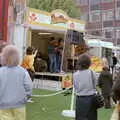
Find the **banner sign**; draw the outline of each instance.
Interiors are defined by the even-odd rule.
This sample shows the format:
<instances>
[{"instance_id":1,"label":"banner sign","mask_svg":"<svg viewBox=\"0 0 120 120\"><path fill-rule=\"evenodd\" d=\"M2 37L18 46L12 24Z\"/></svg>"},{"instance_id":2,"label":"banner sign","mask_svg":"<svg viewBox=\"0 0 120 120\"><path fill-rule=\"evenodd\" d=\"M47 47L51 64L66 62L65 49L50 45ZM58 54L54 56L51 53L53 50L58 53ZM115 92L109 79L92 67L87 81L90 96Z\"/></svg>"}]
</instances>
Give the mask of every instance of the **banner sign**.
<instances>
[{"instance_id":1,"label":"banner sign","mask_svg":"<svg viewBox=\"0 0 120 120\"><path fill-rule=\"evenodd\" d=\"M85 23L84 21L70 18L64 11L60 10L54 10L54 11L50 13L41 11L40 10L32 9L30 8L28 11L27 22L28 24L37 25L43 26L54 27L65 29L70 29L83 32L85 29Z\"/></svg>"},{"instance_id":2,"label":"banner sign","mask_svg":"<svg viewBox=\"0 0 120 120\"><path fill-rule=\"evenodd\" d=\"M9 0L0 0L0 40L2 40L6 41L7 39L7 31L8 17L8 10Z\"/></svg>"},{"instance_id":3,"label":"banner sign","mask_svg":"<svg viewBox=\"0 0 120 120\"><path fill-rule=\"evenodd\" d=\"M72 74L67 74L63 76L62 79L62 88L68 88L72 87Z\"/></svg>"}]
</instances>

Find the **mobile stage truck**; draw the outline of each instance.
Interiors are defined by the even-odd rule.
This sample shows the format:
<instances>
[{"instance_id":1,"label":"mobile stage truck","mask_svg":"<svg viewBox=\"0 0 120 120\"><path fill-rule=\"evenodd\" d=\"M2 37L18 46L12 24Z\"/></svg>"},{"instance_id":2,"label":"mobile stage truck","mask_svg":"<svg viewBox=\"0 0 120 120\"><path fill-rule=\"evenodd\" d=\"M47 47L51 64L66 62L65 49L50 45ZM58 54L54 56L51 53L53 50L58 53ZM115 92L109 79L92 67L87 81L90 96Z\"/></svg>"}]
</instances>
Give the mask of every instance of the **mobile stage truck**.
<instances>
[{"instance_id":1,"label":"mobile stage truck","mask_svg":"<svg viewBox=\"0 0 120 120\"><path fill-rule=\"evenodd\" d=\"M26 21L24 27L24 35L26 36L26 40L24 40L27 47L28 46L32 46L40 51L43 60L46 61L47 70L46 68L44 72L44 70L39 72L36 72L36 78L34 86L35 88L54 89L58 90L61 89L61 81L63 82L62 87L66 87L70 86L72 82L71 83L72 78L71 71L68 66L70 65L68 64L74 63L74 56L76 53L76 56L82 52L86 51L87 50L85 47L85 43L83 39L83 35L85 28L85 22L80 20L70 18L64 11L60 10L55 10L50 13L41 11L39 10L29 8L26 15ZM49 40L52 38L50 37L54 37L56 41L56 42L53 43L56 44L59 38L61 38L63 43L62 52L61 64L60 71L62 72L58 73L50 73L48 68L49 64L48 59L48 48ZM62 81L66 81L67 79L67 83Z\"/></svg>"}]
</instances>

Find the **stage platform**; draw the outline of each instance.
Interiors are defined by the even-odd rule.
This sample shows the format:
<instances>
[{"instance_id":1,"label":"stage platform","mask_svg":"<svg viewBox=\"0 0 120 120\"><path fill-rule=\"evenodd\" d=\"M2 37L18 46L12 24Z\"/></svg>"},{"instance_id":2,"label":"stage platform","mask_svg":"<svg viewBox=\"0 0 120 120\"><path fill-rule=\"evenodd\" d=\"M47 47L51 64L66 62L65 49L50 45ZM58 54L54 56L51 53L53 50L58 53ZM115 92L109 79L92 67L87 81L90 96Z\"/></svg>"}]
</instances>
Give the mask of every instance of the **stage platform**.
<instances>
[{"instance_id":1,"label":"stage platform","mask_svg":"<svg viewBox=\"0 0 120 120\"><path fill-rule=\"evenodd\" d=\"M73 81L71 80L72 78L72 73L62 73L64 72L60 73L56 73L44 72L36 72L35 74L35 78L33 83L34 87L34 88L38 89L42 89L55 90L57 91L62 89L63 87L64 89L64 81L68 80L66 81L69 81L66 83Z\"/></svg>"}]
</instances>

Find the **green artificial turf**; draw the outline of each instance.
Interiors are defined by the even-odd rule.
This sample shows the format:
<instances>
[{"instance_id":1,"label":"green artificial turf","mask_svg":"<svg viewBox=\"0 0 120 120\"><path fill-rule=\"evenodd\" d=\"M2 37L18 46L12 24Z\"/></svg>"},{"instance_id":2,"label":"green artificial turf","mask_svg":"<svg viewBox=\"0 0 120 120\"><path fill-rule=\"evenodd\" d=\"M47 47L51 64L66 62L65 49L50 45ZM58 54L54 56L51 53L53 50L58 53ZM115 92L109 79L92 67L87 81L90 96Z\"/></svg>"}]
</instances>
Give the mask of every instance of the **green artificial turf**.
<instances>
[{"instance_id":1,"label":"green artificial turf","mask_svg":"<svg viewBox=\"0 0 120 120\"><path fill-rule=\"evenodd\" d=\"M64 94L60 94L55 96L49 97L37 97L39 98L33 97L34 103L28 103L27 106L27 120L72 120L74 119L63 117L61 114L61 112L64 110L69 110L70 108L71 99L71 95L64 96ZM98 117L100 118L97 120L109 120L112 112L112 109L100 109L99 112ZM33 94L36 94L41 95L55 93L51 91L41 90L35 90L34 89Z\"/></svg>"}]
</instances>

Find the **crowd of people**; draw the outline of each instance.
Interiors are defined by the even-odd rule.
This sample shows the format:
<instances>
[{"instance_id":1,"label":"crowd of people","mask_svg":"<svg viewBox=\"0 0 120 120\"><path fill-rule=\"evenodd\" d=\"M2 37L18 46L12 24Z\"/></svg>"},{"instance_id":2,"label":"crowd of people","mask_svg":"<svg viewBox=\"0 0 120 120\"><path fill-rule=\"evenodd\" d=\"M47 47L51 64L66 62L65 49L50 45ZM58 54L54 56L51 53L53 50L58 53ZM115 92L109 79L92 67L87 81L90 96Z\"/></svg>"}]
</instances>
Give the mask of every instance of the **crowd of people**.
<instances>
[{"instance_id":1,"label":"crowd of people","mask_svg":"<svg viewBox=\"0 0 120 120\"><path fill-rule=\"evenodd\" d=\"M114 76L113 78L113 71L115 68L116 63L117 65L117 59L114 55L114 53L113 53L111 58L113 61L111 66L109 66L107 59L104 58L103 61L103 69L98 78L96 77L96 73L89 69L91 62L90 56L88 54L84 54L80 55L78 61L77 65L78 67L77 71L73 74L73 84L75 89L76 99L76 113L75 117L76 116L75 120L97 120L97 109L95 105L94 99L94 95L95 95L97 89L99 88L99 91L101 91L101 93L104 99L104 107L105 109L109 109L112 107L112 102L115 102L113 103L115 104L119 103L118 104L119 107L116 108L119 108L120 108L120 102L119 104L120 98L120 71L119 71L115 82L113 83ZM94 87L93 80L94 82L96 87L94 89ZM120 116L120 110L118 109L119 115ZM111 103L111 98L112 100L112 101ZM111 72L110 70L111 68Z\"/></svg>"},{"instance_id":2,"label":"crowd of people","mask_svg":"<svg viewBox=\"0 0 120 120\"><path fill-rule=\"evenodd\" d=\"M34 51L33 47L28 47L26 51L26 53L21 64L20 63L20 59L18 49L13 45L7 45L2 49L0 57L0 62L2 66L3 67L0 67L0 102L0 119L3 120L6 118L5 120L11 120L9 119L18 120L25 120L26 118L25 109L25 105L30 98L31 100L32 90L32 82L34 79L34 71L35 73L34 62L35 58L39 58L40 54L38 51ZM75 120L97 120L97 109L94 103L94 96L96 92L97 86L102 89L101 90L102 94L104 98L104 106L106 109L111 108L111 103L110 101L112 97L114 101L114 102L119 104L120 96L120 71L119 73L116 79L117 79L115 83L113 83L113 76L109 69L108 65L103 66L103 70L100 74L98 78L96 77L96 73L93 71L89 69L91 62L90 56L86 53L81 55L80 54L77 64L77 70L74 72L73 77L73 85L75 89L76 98L76 102L75 112L76 110ZM49 59L53 61L53 58L51 59L51 56L57 58L54 60L59 60L59 56L53 55L54 53L52 52L50 53L49 54ZM53 62L50 68L53 70L53 65L52 67ZM61 40L60 38L59 43L60 45ZM95 86L94 88L93 82L94 81ZM116 63L113 62L115 66ZM113 68L115 67L114 65Z\"/></svg>"}]
</instances>

